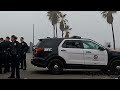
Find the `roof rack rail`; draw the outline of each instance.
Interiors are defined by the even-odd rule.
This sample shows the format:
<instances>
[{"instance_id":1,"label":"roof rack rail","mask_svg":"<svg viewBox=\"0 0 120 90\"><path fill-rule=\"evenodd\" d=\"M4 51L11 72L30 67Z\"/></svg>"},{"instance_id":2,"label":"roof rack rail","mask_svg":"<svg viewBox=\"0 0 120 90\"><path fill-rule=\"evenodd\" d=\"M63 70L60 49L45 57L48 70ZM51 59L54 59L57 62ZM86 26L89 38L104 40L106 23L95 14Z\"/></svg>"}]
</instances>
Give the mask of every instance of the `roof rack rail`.
<instances>
[{"instance_id":1,"label":"roof rack rail","mask_svg":"<svg viewBox=\"0 0 120 90\"><path fill-rule=\"evenodd\" d=\"M81 39L81 37L79 36L72 36L71 38L77 39Z\"/></svg>"}]
</instances>

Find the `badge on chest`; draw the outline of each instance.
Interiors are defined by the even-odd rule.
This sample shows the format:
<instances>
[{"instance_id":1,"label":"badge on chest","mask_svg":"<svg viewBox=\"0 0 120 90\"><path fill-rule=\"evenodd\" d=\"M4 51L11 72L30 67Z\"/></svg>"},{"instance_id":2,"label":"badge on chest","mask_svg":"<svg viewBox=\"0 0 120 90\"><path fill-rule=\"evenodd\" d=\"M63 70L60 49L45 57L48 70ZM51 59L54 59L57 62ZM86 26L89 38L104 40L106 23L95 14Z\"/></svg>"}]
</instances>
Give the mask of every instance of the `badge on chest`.
<instances>
[{"instance_id":1,"label":"badge on chest","mask_svg":"<svg viewBox=\"0 0 120 90\"><path fill-rule=\"evenodd\" d=\"M14 43L14 46L16 46L16 43Z\"/></svg>"},{"instance_id":2,"label":"badge on chest","mask_svg":"<svg viewBox=\"0 0 120 90\"><path fill-rule=\"evenodd\" d=\"M24 43L21 44L24 45Z\"/></svg>"}]
</instances>

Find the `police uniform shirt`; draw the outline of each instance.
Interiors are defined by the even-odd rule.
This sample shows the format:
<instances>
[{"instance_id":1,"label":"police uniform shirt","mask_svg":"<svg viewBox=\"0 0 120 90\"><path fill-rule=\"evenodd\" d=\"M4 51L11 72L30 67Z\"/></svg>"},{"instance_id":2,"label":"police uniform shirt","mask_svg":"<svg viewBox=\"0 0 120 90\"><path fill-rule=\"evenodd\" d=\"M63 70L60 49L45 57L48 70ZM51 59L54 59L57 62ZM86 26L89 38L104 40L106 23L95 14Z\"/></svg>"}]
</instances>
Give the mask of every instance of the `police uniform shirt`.
<instances>
[{"instance_id":1,"label":"police uniform shirt","mask_svg":"<svg viewBox=\"0 0 120 90\"><path fill-rule=\"evenodd\" d=\"M20 43L21 45L21 52L27 52L29 47L28 46L26 42L22 42Z\"/></svg>"},{"instance_id":2,"label":"police uniform shirt","mask_svg":"<svg viewBox=\"0 0 120 90\"><path fill-rule=\"evenodd\" d=\"M17 54L18 55L20 51L20 45L18 41L14 41L16 42L12 42L11 45L11 53L13 54Z\"/></svg>"}]
</instances>

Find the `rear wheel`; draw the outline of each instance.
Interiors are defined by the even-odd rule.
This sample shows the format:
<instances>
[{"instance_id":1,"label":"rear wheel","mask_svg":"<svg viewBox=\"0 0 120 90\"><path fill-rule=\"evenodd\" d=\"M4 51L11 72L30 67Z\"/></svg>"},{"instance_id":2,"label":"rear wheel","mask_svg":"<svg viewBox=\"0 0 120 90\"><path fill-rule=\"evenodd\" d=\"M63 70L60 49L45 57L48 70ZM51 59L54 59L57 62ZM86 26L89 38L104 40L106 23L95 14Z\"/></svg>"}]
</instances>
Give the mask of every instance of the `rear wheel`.
<instances>
[{"instance_id":1,"label":"rear wheel","mask_svg":"<svg viewBox=\"0 0 120 90\"><path fill-rule=\"evenodd\" d=\"M120 60L116 60L112 62L110 66L110 70L112 74L116 74L120 73Z\"/></svg>"},{"instance_id":2,"label":"rear wheel","mask_svg":"<svg viewBox=\"0 0 120 90\"><path fill-rule=\"evenodd\" d=\"M50 73L55 74L61 74L63 71L63 62L58 59L55 59L51 60L48 64L48 69Z\"/></svg>"}]
</instances>

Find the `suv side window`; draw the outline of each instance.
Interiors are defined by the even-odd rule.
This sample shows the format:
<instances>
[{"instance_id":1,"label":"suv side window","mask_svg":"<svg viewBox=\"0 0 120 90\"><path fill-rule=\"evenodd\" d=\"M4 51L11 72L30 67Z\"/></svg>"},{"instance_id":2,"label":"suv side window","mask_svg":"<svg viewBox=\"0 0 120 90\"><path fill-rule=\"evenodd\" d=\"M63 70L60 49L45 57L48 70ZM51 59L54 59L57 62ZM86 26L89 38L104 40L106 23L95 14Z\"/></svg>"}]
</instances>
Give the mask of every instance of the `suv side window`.
<instances>
[{"instance_id":1,"label":"suv side window","mask_svg":"<svg viewBox=\"0 0 120 90\"><path fill-rule=\"evenodd\" d=\"M82 40L84 49L99 49L100 46L94 43L95 42L87 41L83 41Z\"/></svg>"},{"instance_id":2,"label":"suv side window","mask_svg":"<svg viewBox=\"0 0 120 90\"><path fill-rule=\"evenodd\" d=\"M82 48L82 45L80 40L67 40L63 43L62 47L65 48Z\"/></svg>"}]
</instances>

